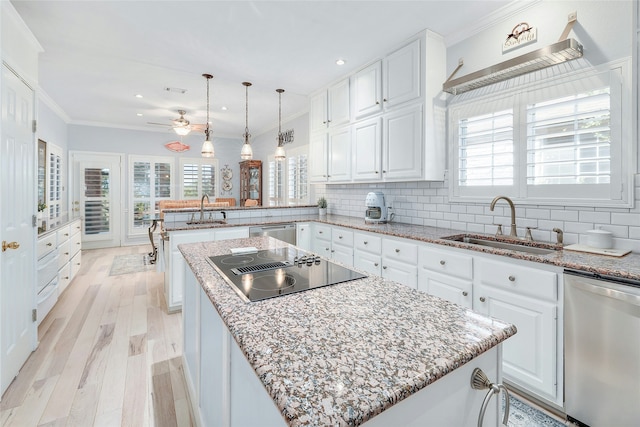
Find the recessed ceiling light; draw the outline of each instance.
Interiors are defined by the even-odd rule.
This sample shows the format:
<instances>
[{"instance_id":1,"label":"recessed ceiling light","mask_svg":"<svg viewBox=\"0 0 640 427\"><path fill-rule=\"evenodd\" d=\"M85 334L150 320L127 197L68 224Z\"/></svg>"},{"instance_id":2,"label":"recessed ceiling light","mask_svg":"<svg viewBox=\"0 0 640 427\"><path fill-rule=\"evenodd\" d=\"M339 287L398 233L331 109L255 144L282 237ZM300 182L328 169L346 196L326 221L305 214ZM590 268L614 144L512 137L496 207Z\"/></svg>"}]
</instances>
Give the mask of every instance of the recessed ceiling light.
<instances>
[{"instance_id":1,"label":"recessed ceiling light","mask_svg":"<svg viewBox=\"0 0 640 427\"><path fill-rule=\"evenodd\" d=\"M138 113L136 114L138 117L142 117L144 115L142 113Z\"/></svg>"},{"instance_id":2,"label":"recessed ceiling light","mask_svg":"<svg viewBox=\"0 0 640 427\"><path fill-rule=\"evenodd\" d=\"M343 59L338 59L337 61L336 59L336 64L339 65L343 65L347 62Z\"/></svg>"},{"instance_id":3,"label":"recessed ceiling light","mask_svg":"<svg viewBox=\"0 0 640 427\"><path fill-rule=\"evenodd\" d=\"M221 109L221 110L226 111L227 111L228 108L226 106L222 106Z\"/></svg>"},{"instance_id":4,"label":"recessed ceiling light","mask_svg":"<svg viewBox=\"0 0 640 427\"><path fill-rule=\"evenodd\" d=\"M135 97L138 98L143 98L143 95L139 94L136 94Z\"/></svg>"}]
</instances>

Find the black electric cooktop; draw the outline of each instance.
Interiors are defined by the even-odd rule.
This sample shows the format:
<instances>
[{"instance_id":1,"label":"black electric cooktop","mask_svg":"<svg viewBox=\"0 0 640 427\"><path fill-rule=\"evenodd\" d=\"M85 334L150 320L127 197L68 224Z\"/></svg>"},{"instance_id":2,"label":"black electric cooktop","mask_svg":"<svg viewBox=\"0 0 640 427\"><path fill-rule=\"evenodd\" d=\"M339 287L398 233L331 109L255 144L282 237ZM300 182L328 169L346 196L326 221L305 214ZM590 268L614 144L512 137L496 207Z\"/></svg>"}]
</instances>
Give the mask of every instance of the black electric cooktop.
<instances>
[{"instance_id":1,"label":"black electric cooktop","mask_svg":"<svg viewBox=\"0 0 640 427\"><path fill-rule=\"evenodd\" d=\"M366 276L320 257L294 248L289 247L280 249L261 250L253 253L235 254L208 257L208 261L218 271L245 302L252 302L285 295L366 277Z\"/></svg>"}]
</instances>

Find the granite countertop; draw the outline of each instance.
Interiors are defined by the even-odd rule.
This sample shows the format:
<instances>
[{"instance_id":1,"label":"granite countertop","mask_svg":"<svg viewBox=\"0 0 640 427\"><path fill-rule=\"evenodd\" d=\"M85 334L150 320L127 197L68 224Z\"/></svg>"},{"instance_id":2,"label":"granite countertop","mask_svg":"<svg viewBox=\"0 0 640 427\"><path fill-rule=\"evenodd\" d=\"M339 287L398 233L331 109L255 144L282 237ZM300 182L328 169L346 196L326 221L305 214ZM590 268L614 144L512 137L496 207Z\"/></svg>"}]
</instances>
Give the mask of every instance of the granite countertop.
<instances>
[{"instance_id":1,"label":"granite countertop","mask_svg":"<svg viewBox=\"0 0 640 427\"><path fill-rule=\"evenodd\" d=\"M374 224L366 224L362 218L334 215L329 215L321 217L317 215L292 215L290 216L272 216L232 219L228 220L226 224L188 224L184 222L175 222L167 225L166 231L190 230L197 229L236 226L248 226L290 222L307 222L311 221L333 225L348 227L357 230L380 233L385 235L405 238L469 250L531 261L599 274L635 280L640 280L640 253L631 253L622 257L617 257L564 250L559 250L550 254L542 255L475 245L443 239L443 237L464 234L464 231L444 228L440 228L400 223ZM485 235L490 238L493 236Z\"/></svg>"},{"instance_id":2,"label":"granite countertop","mask_svg":"<svg viewBox=\"0 0 640 427\"><path fill-rule=\"evenodd\" d=\"M376 276L252 303L244 303L207 261L205 257L230 253L230 248L252 246L262 249L286 247L286 243L267 237L178 245L188 264L237 343L290 426L319 425L359 425L488 350L517 332L514 326L479 314L457 305Z\"/></svg>"}]
</instances>

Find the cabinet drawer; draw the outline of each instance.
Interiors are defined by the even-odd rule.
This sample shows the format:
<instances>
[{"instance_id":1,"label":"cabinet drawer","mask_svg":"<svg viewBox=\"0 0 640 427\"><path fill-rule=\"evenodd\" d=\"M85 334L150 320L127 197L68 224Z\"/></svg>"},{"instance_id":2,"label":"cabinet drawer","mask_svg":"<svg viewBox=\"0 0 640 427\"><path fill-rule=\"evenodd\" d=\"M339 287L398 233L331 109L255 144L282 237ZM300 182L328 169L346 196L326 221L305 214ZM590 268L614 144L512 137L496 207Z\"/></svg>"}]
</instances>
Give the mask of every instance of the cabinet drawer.
<instances>
[{"instance_id":1,"label":"cabinet drawer","mask_svg":"<svg viewBox=\"0 0 640 427\"><path fill-rule=\"evenodd\" d=\"M57 276L58 268L58 255L57 251L53 251L44 257L39 260L37 266L37 274L38 292L46 286L51 280Z\"/></svg>"},{"instance_id":2,"label":"cabinet drawer","mask_svg":"<svg viewBox=\"0 0 640 427\"><path fill-rule=\"evenodd\" d=\"M62 227L56 231L58 245L68 240L71 234L70 224Z\"/></svg>"},{"instance_id":3,"label":"cabinet drawer","mask_svg":"<svg viewBox=\"0 0 640 427\"><path fill-rule=\"evenodd\" d=\"M82 254L83 253L79 252L74 256L73 256L70 262L70 280L72 280L81 268L81 258Z\"/></svg>"},{"instance_id":4,"label":"cabinet drawer","mask_svg":"<svg viewBox=\"0 0 640 427\"><path fill-rule=\"evenodd\" d=\"M394 259L406 263L417 265L417 245L404 240L390 239L385 238L382 250L383 257L386 259Z\"/></svg>"},{"instance_id":5,"label":"cabinet drawer","mask_svg":"<svg viewBox=\"0 0 640 427\"><path fill-rule=\"evenodd\" d=\"M500 289L540 298L544 298L551 301L557 301L558 297L557 284L557 274L553 272L541 270L529 267L485 259L477 259L476 262L477 271L480 283Z\"/></svg>"},{"instance_id":6,"label":"cabinet drawer","mask_svg":"<svg viewBox=\"0 0 640 427\"><path fill-rule=\"evenodd\" d=\"M64 265L68 263L71 258L70 247L71 241L68 240L58 246L58 268L62 268Z\"/></svg>"},{"instance_id":7,"label":"cabinet drawer","mask_svg":"<svg viewBox=\"0 0 640 427\"><path fill-rule=\"evenodd\" d=\"M465 279L472 279L473 275L473 258L470 256L456 253L432 247L419 247L419 268L425 269Z\"/></svg>"},{"instance_id":8,"label":"cabinet drawer","mask_svg":"<svg viewBox=\"0 0 640 427\"><path fill-rule=\"evenodd\" d=\"M71 280L71 273L70 275L71 269L70 264L67 264L61 268L58 272L58 286L59 290L58 291L60 295L66 289L69 284Z\"/></svg>"},{"instance_id":9,"label":"cabinet drawer","mask_svg":"<svg viewBox=\"0 0 640 427\"><path fill-rule=\"evenodd\" d=\"M70 257L72 257L81 250L81 244L82 235L81 233L77 233L73 235L72 235L70 241L69 239L69 244L68 251L70 255Z\"/></svg>"},{"instance_id":10,"label":"cabinet drawer","mask_svg":"<svg viewBox=\"0 0 640 427\"><path fill-rule=\"evenodd\" d=\"M332 238L332 242L342 245L348 246L351 248L353 247L354 237L354 232L341 228L333 228L331 234Z\"/></svg>"},{"instance_id":11,"label":"cabinet drawer","mask_svg":"<svg viewBox=\"0 0 640 427\"><path fill-rule=\"evenodd\" d=\"M372 254L381 255L382 251L382 238L374 235L362 233L354 233L354 247L355 249L371 253Z\"/></svg>"},{"instance_id":12,"label":"cabinet drawer","mask_svg":"<svg viewBox=\"0 0 640 427\"><path fill-rule=\"evenodd\" d=\"M74 221L69 225L70 233L71 237L72 236L75 234L80 232L81 230L81 220L79 219Z\"/></svg>"},{"instance_id":13,"label":"cabinet drawer","mask_svg":"<svg viewBox=\"0 0 640 427\"><path fill-rule=\"evenodd\" d=\"M313 231L313 235L316 239L329 240L331 239L331 226L316 224L314 224Z\"/></svg>"},{"instance_id":14,"label":"cabinet drawer","mask_svg":"<svg viewBox=\"0 0 640 427\"><path fill-rule=\"evenodd\" d=\"M41 258L56 248L56 233L52 233L44 237L39 238L37 244L37 256L39 260Z\"/></svg>"}]
</instances>

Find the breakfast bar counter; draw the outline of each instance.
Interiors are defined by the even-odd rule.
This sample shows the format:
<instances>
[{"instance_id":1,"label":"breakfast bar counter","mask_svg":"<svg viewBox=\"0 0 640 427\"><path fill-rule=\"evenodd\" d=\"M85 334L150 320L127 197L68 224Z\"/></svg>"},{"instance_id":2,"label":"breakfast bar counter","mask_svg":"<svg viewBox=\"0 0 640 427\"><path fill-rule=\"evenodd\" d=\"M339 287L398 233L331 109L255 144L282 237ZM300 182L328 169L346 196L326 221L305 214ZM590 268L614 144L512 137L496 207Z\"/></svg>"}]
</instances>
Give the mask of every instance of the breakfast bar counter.
<instances>
[{"instance_id":1,"label":"breakfast bar counter","mask_svg":"<svg viewBox=\"0 0 640 427\"><path fill-rule=\"evenodd\" d=\"M240 425L260 420L260 425L377 425L425 423L424 416L458 425L476 425L484 391L472 390L469 384L471 370L477 365L487 372L491 381L500 382L501 342L517 333L514 326L385 279L374 276L256 302L245 303L206 259L211 256L230 254L231 248L250 247L261 249L297 248L269 237L252 238L178 245L188 265L183 311L185 373L193 407L201 425ZM497 425L497 409L488 411L484 426Z\"/></svg>"}]
</instances>

